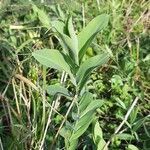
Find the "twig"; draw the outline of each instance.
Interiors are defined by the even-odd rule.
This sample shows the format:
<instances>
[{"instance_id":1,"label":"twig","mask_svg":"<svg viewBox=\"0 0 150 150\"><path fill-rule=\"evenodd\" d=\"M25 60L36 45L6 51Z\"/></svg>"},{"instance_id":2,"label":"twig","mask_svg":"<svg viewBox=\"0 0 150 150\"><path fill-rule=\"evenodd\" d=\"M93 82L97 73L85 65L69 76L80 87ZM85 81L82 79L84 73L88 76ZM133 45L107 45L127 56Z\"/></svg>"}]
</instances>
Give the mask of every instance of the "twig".
<instances>
[{"instance_id":1,"label":"twig","mask_svg":"<svg viewBox=\"0 0 150 150\"><path fill-rule=\"evenodd\" d=\"M43 138L41 142L41 144L39 150L42 150L43 148L44 142L47 132L49 125L51 121L51 118L53 109L51 109L49 113L47 122L44 133ZM52 107L54 107L54 103L53 101Z\"/></svg>"},{"instance_id":2,"label":"twig","mask_svg":"<svg viewBox=\"0 0 150 150\"><path fill-rule=\"evenodd\" d=\"M128 110L124 118L124 119L115 131L114 133L109 140L105 145L103 149L104 150L108 147L111 142L111 141L115 135L119 132L122 127L128 119L129 116L137 102L139 98L137 96Z\"/></svg>"}]
</instances>

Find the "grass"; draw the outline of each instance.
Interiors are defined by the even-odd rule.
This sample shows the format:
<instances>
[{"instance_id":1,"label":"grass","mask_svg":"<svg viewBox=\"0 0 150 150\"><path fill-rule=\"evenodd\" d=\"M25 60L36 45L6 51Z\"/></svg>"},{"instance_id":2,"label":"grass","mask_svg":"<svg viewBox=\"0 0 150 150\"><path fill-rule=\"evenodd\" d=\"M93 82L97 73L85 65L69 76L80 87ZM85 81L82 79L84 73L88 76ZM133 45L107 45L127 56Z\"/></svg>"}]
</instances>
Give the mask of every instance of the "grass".
<instances>
[{"instance_id":1,"label":"grass","mask_svg":"<svg viewBox=\"0 0 150 150\"><path fill-rule=\"evenodd\" d=\"M51 29L47 30L46 26L53 20L57 19L62 20L66 19L69 13L73 16L73 23L78 34L84 27L95 17L100 14L105 13L110 15L109 25L101 32L98 35L88 49L84 61L107 50L112 56L106 65L100 67L93 71L86 85L86 89L91 92L94 98L106 101L104 105L96 110L93 122L79 139L76 149L98 149L98 143L95 138L94 130L96 120L99 125L98 131L103 135L103 139L108 145L109 149L113 150L126 149L131 149L135 146L140 150L148 150L150 147L149 143L150 141L150 96L149 92L150 80L149 38L149 28L150 24L149 17L149 2L145 0L138 1L132 0L124 1L115 0L75 1L70 0L64 1L52 1L52 5L47 1L41 4L39 0L34 3L42 10L40 16L32 6L29 1L25 2L21 1L1 1L0 13L0 69L0 149L15 149L19 150L30 149L66 149L66 143L65 134L61 127L67 127L72 128L73 118L77 117L74 112L69 109L70 101L63 96L54 97L48 94L46 90L47 85L53 85L61 82L70 92L74 92L73 86L65 72L60 72L51 68L46 68L39 64L32 56L32 52L41 49L46 48L62 50L60 43L60 37L54 33Z\"/></svg>"}]
</instances>

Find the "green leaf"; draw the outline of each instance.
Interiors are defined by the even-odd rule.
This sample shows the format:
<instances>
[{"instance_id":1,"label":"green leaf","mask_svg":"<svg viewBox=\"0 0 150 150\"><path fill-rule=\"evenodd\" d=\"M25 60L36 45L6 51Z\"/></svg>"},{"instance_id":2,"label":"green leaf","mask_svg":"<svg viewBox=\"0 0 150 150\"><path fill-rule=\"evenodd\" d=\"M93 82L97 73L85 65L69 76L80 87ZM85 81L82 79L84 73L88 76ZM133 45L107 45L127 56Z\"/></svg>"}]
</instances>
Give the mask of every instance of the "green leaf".
<instances>
[{"instance_id":1,"label":"green leaf","mask_svg":"<svg viewBox=\"0 0 150 150\"><path fill-rule=\"evenodd\" d=\"M95 124L94 129L94 137L93 137L95 145L97 146L97 150L103 150L104 147L106 143L104 139L103 138L102 128L101 130L98 120ZM105 150L109 149L107 147L106 146Z\"/></svg>"},{"instance_id":2,"label":"green leaf","mask_svg":"<svg viewBox=\"0 0 150 150\"><path fill-rule=\"evenodd\" d=\"M134 130L132 131L136 131L135 132L143 125L147 118L147 116L143 118L138 120L138 121L135 122L132 129Z\"/></svg>"},{"instance_id":3,"label":"green leaf","mask_svg":"<svg viewBox=\"0 0 150 150\"><path fill-rule=\"evenodd\" d=\"M98 120L95 124L94 129L94 138L96 142L98 137L99 138L101 138L99 139L103 138L103 137L102 128L101 130Z\"/></svg>"},{"instance_id":4,"label":"green leaf","mask_svg":"<svg viewBox=\"0 0 150 150\"><path fill-rule=\"evenodd\" d=\"M66 139L70 139L69 138L71 135L71 131L68 129L64 127L61 129L59 134Z\"/></svg>"},{"instance_id":5,"label":"green leaf","mask_svg":"<svg viewBox=\"0 0 150 150\"><path fill-rule=\"evenodd\" d=\"M64 32L65 25L63 21L56 20L51 22L53 28L60 33L63 34Z\"/></svg>"},{"instance_id":6,"label":"green leaf","mask_svg":"<svg viewBox=\"0 0 150 150\"><path fill-rule=\"evenodd\" d=\"M78 143L78 139L75 139L70 141L70 145L67 150L76 150Z\"/></svg>"},{"instance_id":7,"label":"green leaf","mask_svg":"<svg viewBox=\"0 0 150 150\"><path fill-rule=\"evenodd\" d=\"M77 36L74 29L72 21L72 17L69 17L67 24L69 35L72 40L72 42L74 43L74 47L73 51L74 49L73 53L75 58L75 63L76 61L77 65L79 64L78 55L78 41Z\"/></svg>"},{"instance_id":8,"label":"green leaf","mask_svg":"<svg viewBox=\"0 0 150 150\"><path fill-rule=\"evenodd\" d=\"M47 93L51 95L60 94L65 96L69 96L70 98L70 95L67 89L59 85L51 85L47 87Z\"/></svg>"},{"instance_id":9,"label":"green leaf","mask_svg":"<svg viewBox=\"0 0 150 150\"><path fill-rule=\"evenodd\" d=\"M65 146L67 150L75 150L76 148L78 143L78 139L73 140L69 141L70 140L71 132L70 130L64 127L60 130L60 133L59 133L63 138L64 136L65 142Z\"/></svg>"},{"instance_id":10,"label":"green leaf","mask_svg":"<svg viewBox=\"0 0 150 150\"><path fill-rule=\"evenodd\" d=\"M84 115L90 111L95 110L100 107L104 104L104 101L100 100L95 100L91 101L91 102L87 107L81 114L80 117L84 116Z\"/></svg>"},{"instance_id":11,"label":"green leaf","mask_svg":"<svg viewBox=\"0 0 150 150\"><path fill-rule=\"evenodd\" d=\"M78 120L75 126L74 131L70 139L70 140L74 140L79 138L87 129L91 123L94 117L94 111L92 110L93 111L89 111L86 115L79 119L79 122Z\"/></svg>"},{"instance_id":12,"label":"green leaf","mask_svg":"<svg viewBox=\"0 0 150 150\"><path fill-rule=\"evenodd\" d=\"M133 124L135 121L136 120L139 109L139 107L135 107L131 112L130 117L130 124Z\"/></svg>"},{"instance_id":13,"label":"green leaf","mask_svg":"<svg viewBox=\"0 0 150 150\"><path fill-rule=\"evenodd\" d=\"M125 111L127 109L125 103L121 100L120 99L120 98L116 96L114 99L117 101L117 105L124 109Z\"/></svg>"},{"instance_id":14,"label":"green leaf","mask_svg":"<svg viewBox=\"0 0 150 150\"><path fill-rule=\"evenodd\" d=\"M77 49L76 51L76 45L74 41L68 36L65 34L58 32L59 36L60 37L62 41L61 44L64 49L64 51L65 49L67 53L70 57L70 58L74 60L77 65L78 63L78 56L76 54Z\"/></svg>"},{"instance_id":15,"label":"green leaf","mask_svg":"<svg viewBox=\"0 0 150 150\"><path fill-rule=\"evenodd\" d=\"M93 96L92 93L88 92L84 93L84 94L81 98L80 102L79 103L79 111L82 112L86 109L89 104L90 104L91 100L93 100Z\"/></svg>"},{"instance_id":16,"label":"green leaf","mask_svg":"<svg viewBox=\"0 0 150 150\"><path fill-rule=\"evenodd\" d=\"M85 132L93 120L94 118L95 110L101 106L103 104L102 101L98 100L94 100L89 104L83 105L83 103L81 104L85 107L80 107L79 105L79 108L83 108L87 107L86 108L82 113L81 111L80 117L77 121L75 125L73 133L71 137L71 140L77 139L79 137ZM93 99L91 95L90 94L86 95L89 96L87 95L91 96L90 100L90 102L92 98ZM85 97L85 101L87 97L85 95L84 99Z\"/></svg>"},{"instance_id":17,"label":"green leaf","mask_svg":"<svg viewBox=\"0 0 150 150\"><path fill-rule=\"evenodd\" d=\"M104 64L108 61L109 57L109 54L103 53L105 54L97 55L85 61L80 67L77 73L76 79L78 86L79 84L79 86L80 91L88 79L92 70L99 66L103 65Z\"/></svg>"},{"instance_id":18,"label":"green leaf","mask_svg":"<svg viewBox=\"0 0 150 150\"><path fill-rule=\"evenodd\" d=\"M58 21L52 22L53 26L56 30L58 34L60 39L61 39L61 44L63 48L73 61L78 65L79 65L78 52L78 40L76 35L74 29L72 22L72 17L70 17L67 22L66 30L68 31L65 35L64 31L65 33L65 27L63 23L64 22Z\"/></svg>"},{"instance_id":19,"label":"green leaf","mask_svg":"<svg viewBox=\"0 0 150 150\"><path fill-rule=\"evenodd\" d=\"M139 150L137 147L131 144L129 144L127 150Z\"/></svg>"},{"instance_id":20,"label":"green leaf","mask_svg":"<svg viewBox=\"0 0 150 150\"><path fill-rule=\"evenodd\" d=\"M45 11L40 9L35 5L32 6L34 13L35 11L38 15L38 17L40 21L43 25L44 26L49 29L51 27L50 20L49 16L47 15Z\"/></svg>"},{"instance_id":21,"label":"green leaf","mask_svg":"<svg viewBox=\"0 0 150 150\"><path fill-rule=\"evenodd\" d=\"M39 50L32 53L32 54L36 60L40 62L41 64L46 66L49 67L62 71L64 70L65 71L69 74L71 79L72 83L76 85L75 79L74 78L72 74L69 66L65 60L63 56L58 50L50 49L41 49L43 50Z\"/></svg>"},{"instance_id":22,"label":"green leaf","mask_svg":"<svg viewBox=\"0 0 150 150\"><path fill-rule=\"evenodd\" d=\"M72 21L72 17L69 17L67 23L68 32L71 39L73 39L75 43L77 50L78 48L78 41L77 36L74 29Z\"/></svg>"},{"instance_id":23,"label":"green leaf","mask_svg":"<svg viewBox=\"0 0 150 150\"><path fill-rule=\"evenodd\" d=\"M79 50L79 56L80 60L82 59L88 46L91 44L94 38L98 32L107 26L109 20L109 16L107 14L103 14L101 15L100 15L94 18L82 31L78 34Z\"/></svg>"}]
</instances>

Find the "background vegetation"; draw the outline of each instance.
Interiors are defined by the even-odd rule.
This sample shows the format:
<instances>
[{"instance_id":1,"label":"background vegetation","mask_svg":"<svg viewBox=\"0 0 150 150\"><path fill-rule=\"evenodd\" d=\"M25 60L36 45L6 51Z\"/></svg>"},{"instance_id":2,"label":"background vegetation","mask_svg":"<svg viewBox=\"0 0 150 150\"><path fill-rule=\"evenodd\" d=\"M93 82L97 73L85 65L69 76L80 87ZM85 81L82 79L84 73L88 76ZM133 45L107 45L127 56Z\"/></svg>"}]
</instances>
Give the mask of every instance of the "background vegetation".
<instances>
[{"instance_id":1,"label":"background vegetation","mask_svg":"<svg viewBox=\"0 0 150 150\"><path fill-rule=\"evenodd\" d=\"M50 27L51 22L55 20L61 20L65 23L70 14L73 19L73 24L77 34L95 17L101 14L107 14L110 16L108 26L99 33L88 48L83 61L103 52L107 52L111 56L106 64L94 70L89 79L86 86L86 90L92 93L93 98L105 101L103 105L95 110L95 114L92 122L84 133L79 138L75 149L84 149L88 150L95 149L103 150L97 145L103 145L108 144L108 149L113 150L127 149L128 150L150 150L150 53L149 55L150 44L149 31L150 27L150 20L149 1L145 0L88 0L84 1L80 0L72 1L74 0L49 1L44 0L34 1L34 5L30 1L18 0L1 0L0 3L0 149L8 150L49 149L65 149L67 144L65 127L72 128L73 120L78 120L76 114L71 110L62 129L56 137L71 102L64 96L49 95L46 90L46 86L61 83L71 92L75 91L68 76L65 80L65 73L41 65L32 57L32 53L43 48L63 50L60 41L60 37ZM126 121L127 112L129 112L132 104L135 104L129 116ZM60 102L56 108L56 100ZM124 121L120 129L119 127L122 121ZM115 132L118 127L119 131Z\"/></svg>"}]
</instances>

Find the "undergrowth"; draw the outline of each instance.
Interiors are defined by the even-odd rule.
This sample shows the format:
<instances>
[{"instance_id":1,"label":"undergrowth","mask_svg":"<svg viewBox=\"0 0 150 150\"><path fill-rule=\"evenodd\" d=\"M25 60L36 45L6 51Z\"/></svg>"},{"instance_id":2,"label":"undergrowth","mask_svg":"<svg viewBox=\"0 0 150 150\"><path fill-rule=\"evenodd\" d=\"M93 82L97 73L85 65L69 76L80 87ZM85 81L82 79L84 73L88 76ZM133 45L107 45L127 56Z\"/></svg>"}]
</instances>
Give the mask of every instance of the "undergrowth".
<instances>
[{"instance_id":1,"label":"undergrowth","mask_svg":"<svg viewBox=\"0 0 150 150\"><path fill-rule=\"evenodd\" d=\"M145 0L99 0L75 1L69 0L63 1L37 1L9 0L1 0L0 3L0 149L4 150L55 149L69 149L104 150L102 149L119 150L123 149L130 150L150 150L150 68L149 39L150 19L149 2ZM84 30L94 19L96 20L92 27Z\"/></svg>"}]
</instances>

